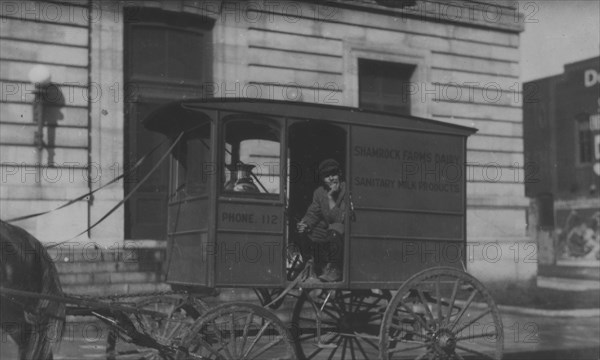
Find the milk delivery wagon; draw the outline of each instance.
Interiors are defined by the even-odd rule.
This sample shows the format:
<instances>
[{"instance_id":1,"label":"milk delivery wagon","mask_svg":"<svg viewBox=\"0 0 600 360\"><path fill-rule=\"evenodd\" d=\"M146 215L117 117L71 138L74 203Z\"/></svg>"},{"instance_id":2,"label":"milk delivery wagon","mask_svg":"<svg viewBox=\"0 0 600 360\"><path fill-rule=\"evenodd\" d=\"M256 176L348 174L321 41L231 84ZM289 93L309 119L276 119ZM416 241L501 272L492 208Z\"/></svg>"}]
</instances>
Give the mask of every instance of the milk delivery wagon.
<instances>
[{"instance_id":1,"label":"milk delivery wagon","mask_svg":"<svg viewBox=\"0 0 600 360\"><path fill-rule=\"evenodd\" d=\"M164 134L170 141L170 176L166 278L178 294L139 303L141 308L168 309L166 315L145 323L163 346L161 354L138 345L137 351L161 358L237 359L458 359L474 358L501 359L503 351L503 329L498 310L491 296L478 280L466 273L466 141L475 129L415 117L366 111L360 109L293 102L258 100L203 99L175 102L157 109L145 121L146 128ZM306 281L314 261L306 250L307 239L295 229L311 201L313 192L320 184L316 168L322 159L334 158L343 168L342 180L346 182L342 281L332 282ZM254 288L260 302L233 302L208 308L200 295L215 288ZM283 322L278 306L294 302L292 314ZM113 354L120 359L119 345L117 341ZM173 349L173 354L166 354L164 349Z\"/></svg>"}]
</instances>

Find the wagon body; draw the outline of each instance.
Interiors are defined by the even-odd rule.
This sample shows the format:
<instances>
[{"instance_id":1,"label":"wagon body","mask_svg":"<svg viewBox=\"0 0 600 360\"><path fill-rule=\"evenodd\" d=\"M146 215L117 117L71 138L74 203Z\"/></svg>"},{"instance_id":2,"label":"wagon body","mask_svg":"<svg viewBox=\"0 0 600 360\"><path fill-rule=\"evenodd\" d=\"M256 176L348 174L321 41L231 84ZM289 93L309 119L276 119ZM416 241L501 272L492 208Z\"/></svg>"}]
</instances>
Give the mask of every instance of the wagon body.
<instances>
[{"instance_id":1,"label":"wagon body","mask_svg":"<svg viewBox=\"0 0 600 360\"><path fill-rule=\"evenodd\" d=\"M310 203L313 190L319 185L316 170L318 163L325 158L335 158L342 166L347 187L346 202L353 205L346 211L343 282L319 285L320 287L397 289L407 278L423 269L441 265L463 269L466 250L466 139L475 129L415 117L365 111L354 108L266 100L246 101L219 99L174 102L157 110L144 122L148 129L160 132L174 139L183 134L171 153L167 277L170 284L207 287L284 287L291 281L286 275L286 256L291 246L302 248L302 240L295 231L295 225Z\"/></svg>"}]
</instances>

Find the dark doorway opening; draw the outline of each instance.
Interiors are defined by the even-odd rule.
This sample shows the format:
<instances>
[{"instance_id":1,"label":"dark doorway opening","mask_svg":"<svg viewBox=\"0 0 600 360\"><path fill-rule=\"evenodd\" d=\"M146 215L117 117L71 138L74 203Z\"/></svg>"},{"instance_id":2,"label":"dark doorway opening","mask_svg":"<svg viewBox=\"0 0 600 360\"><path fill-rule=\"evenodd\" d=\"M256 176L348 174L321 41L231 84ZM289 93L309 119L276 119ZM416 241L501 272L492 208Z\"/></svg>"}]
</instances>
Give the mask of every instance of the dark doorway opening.
<instances>
[{"instance_id":1,"label":"dark doorway opening","mask_svg":"<svg viewBox=\"0 0 600 360\"><path fill-rule=\"evenodd\" d=\"M141 7L125 8L124 59L125 140L124 171L130 169L135 163L152 149L166 139L163 135L146 130L141 123L149 113L160 105L181 99L203 97L203 84L211 80L212 48L212 39L211 30L215 21L194 15ZM165 160L140 188L136 190L125 204L125 238L130 239L141 239L164 240L167 234L167 211L169 162ZM162 156L168 147L166 143L146 160L143 166L126 178L124 185L125 196L131 193L138 184Z\"/></svg>"},{"instance_id":2,"label":"dark doorway opening","mask_svg":"<svg viewBox=\"0 0 600 360\"><path fill-rule=\"evenodd\" d=\"M342 168L342 181L345 181L345 176L347 169L347 131L345 127L325 122L309 121L301 121L293 124L289 127L288 140L289 147L288 162L288 216L289 220L288 235L289 243L297 245L300 249L305 250L302 238L296 231L296 224L301 220L312 200L314 190L321 185L318 173L318 167L320 162L326 159L331 158L339 162Z\"/></svg>"}]
</instances>

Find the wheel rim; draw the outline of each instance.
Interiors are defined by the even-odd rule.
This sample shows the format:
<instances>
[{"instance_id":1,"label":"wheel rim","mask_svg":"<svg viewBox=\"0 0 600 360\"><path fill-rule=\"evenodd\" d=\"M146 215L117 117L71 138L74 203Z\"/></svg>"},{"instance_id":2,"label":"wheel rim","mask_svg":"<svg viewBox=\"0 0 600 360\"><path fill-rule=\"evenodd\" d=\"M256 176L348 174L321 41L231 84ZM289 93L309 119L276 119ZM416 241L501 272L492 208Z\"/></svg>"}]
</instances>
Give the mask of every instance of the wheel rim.
<instances>
[{"instance_id":1,"label":"wheel rim","mask_svg":"<svg viewBox=\"0 0 600 360\"><path fill-rule=\"evenodd\" d=\"M463 359L475 357L479 359L501 359L503 351L503 327L497 307L489 293L480 282L465 272L450 268L437 268L424 271L414 276L404 283L395 295L385 313L382 323L381 332L380 359Z\"/></svg>"},{"instance_id":2,"label":"wheel rim","mask_svg":"<svg viewBox=\"0 0 600 360\"><path fill-rule=\"evenodd\" d=\"M378 345L380 325L383 313L391 296L388 291L357 290L337 290L333 291L325 290L304 291L298 300L294 309L292 320L294 343L300 359L368 359L377 358L379 349Z\"/></svg>"},{"instance_id":3,"label":"wheel rim","mask_svg":"<svg viewBox=\"0 0 600 360\"><path fill-rule=\"evenodd\" d=\"M206 305L199 299L185 299L163 296L144 299L136 304L136 308L164 314L166 316L153 316L149 314L141 313L137 314L133 313L127 315L139 332L145 333L160 344L175 348L182 340L183 336L196 318L206 311ZM108 360L124 360L128 359L145 360L158 360L166 358L157 349L140 346L130 341L112 327L109 331L106 351Z\"/></svg>"},{"instance_id":4,"label":"wheel rim","mask_svg":"<svg viewBox=\"0 0 600 360\"><path fill-rule=\"evenodd\" d=\"M248 360L258 359L268 359L295 360L296 358L292 344L291 336L279 318L269 311L257 305L241 303L231 303L219 306L211 310L201 318L197 320L182 343L181 348L187 349L186 359Z\"/></svg>"}]
</instances>

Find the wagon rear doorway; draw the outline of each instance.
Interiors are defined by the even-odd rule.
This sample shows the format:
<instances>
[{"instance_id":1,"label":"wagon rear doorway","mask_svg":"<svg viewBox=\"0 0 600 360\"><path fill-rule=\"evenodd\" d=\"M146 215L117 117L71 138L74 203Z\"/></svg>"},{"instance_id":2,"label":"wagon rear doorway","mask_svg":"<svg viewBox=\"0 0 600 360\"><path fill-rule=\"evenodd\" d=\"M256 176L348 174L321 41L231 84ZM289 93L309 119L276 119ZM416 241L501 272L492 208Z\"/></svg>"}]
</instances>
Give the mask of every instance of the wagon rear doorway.
<instances>
[{"instance_id":1,"label":"wagon rear doorway","mask_svg":"<svg viewBox=\"0 0 600 360\"><path fill-rule=\"evenodd\" d=\"M298 234L296 230L296 225L303 217L312 200L314 190L320 185L318 170L319 163L326 159L334 159L342 166L341 180L345 182L347 165L347 127L343 125L330 123L323 121L295 121L290 124L288 136L288 185L288 242L290 251L298 251L306 256L311 252L306 237Z\"/></svg>"}]
</instances>

